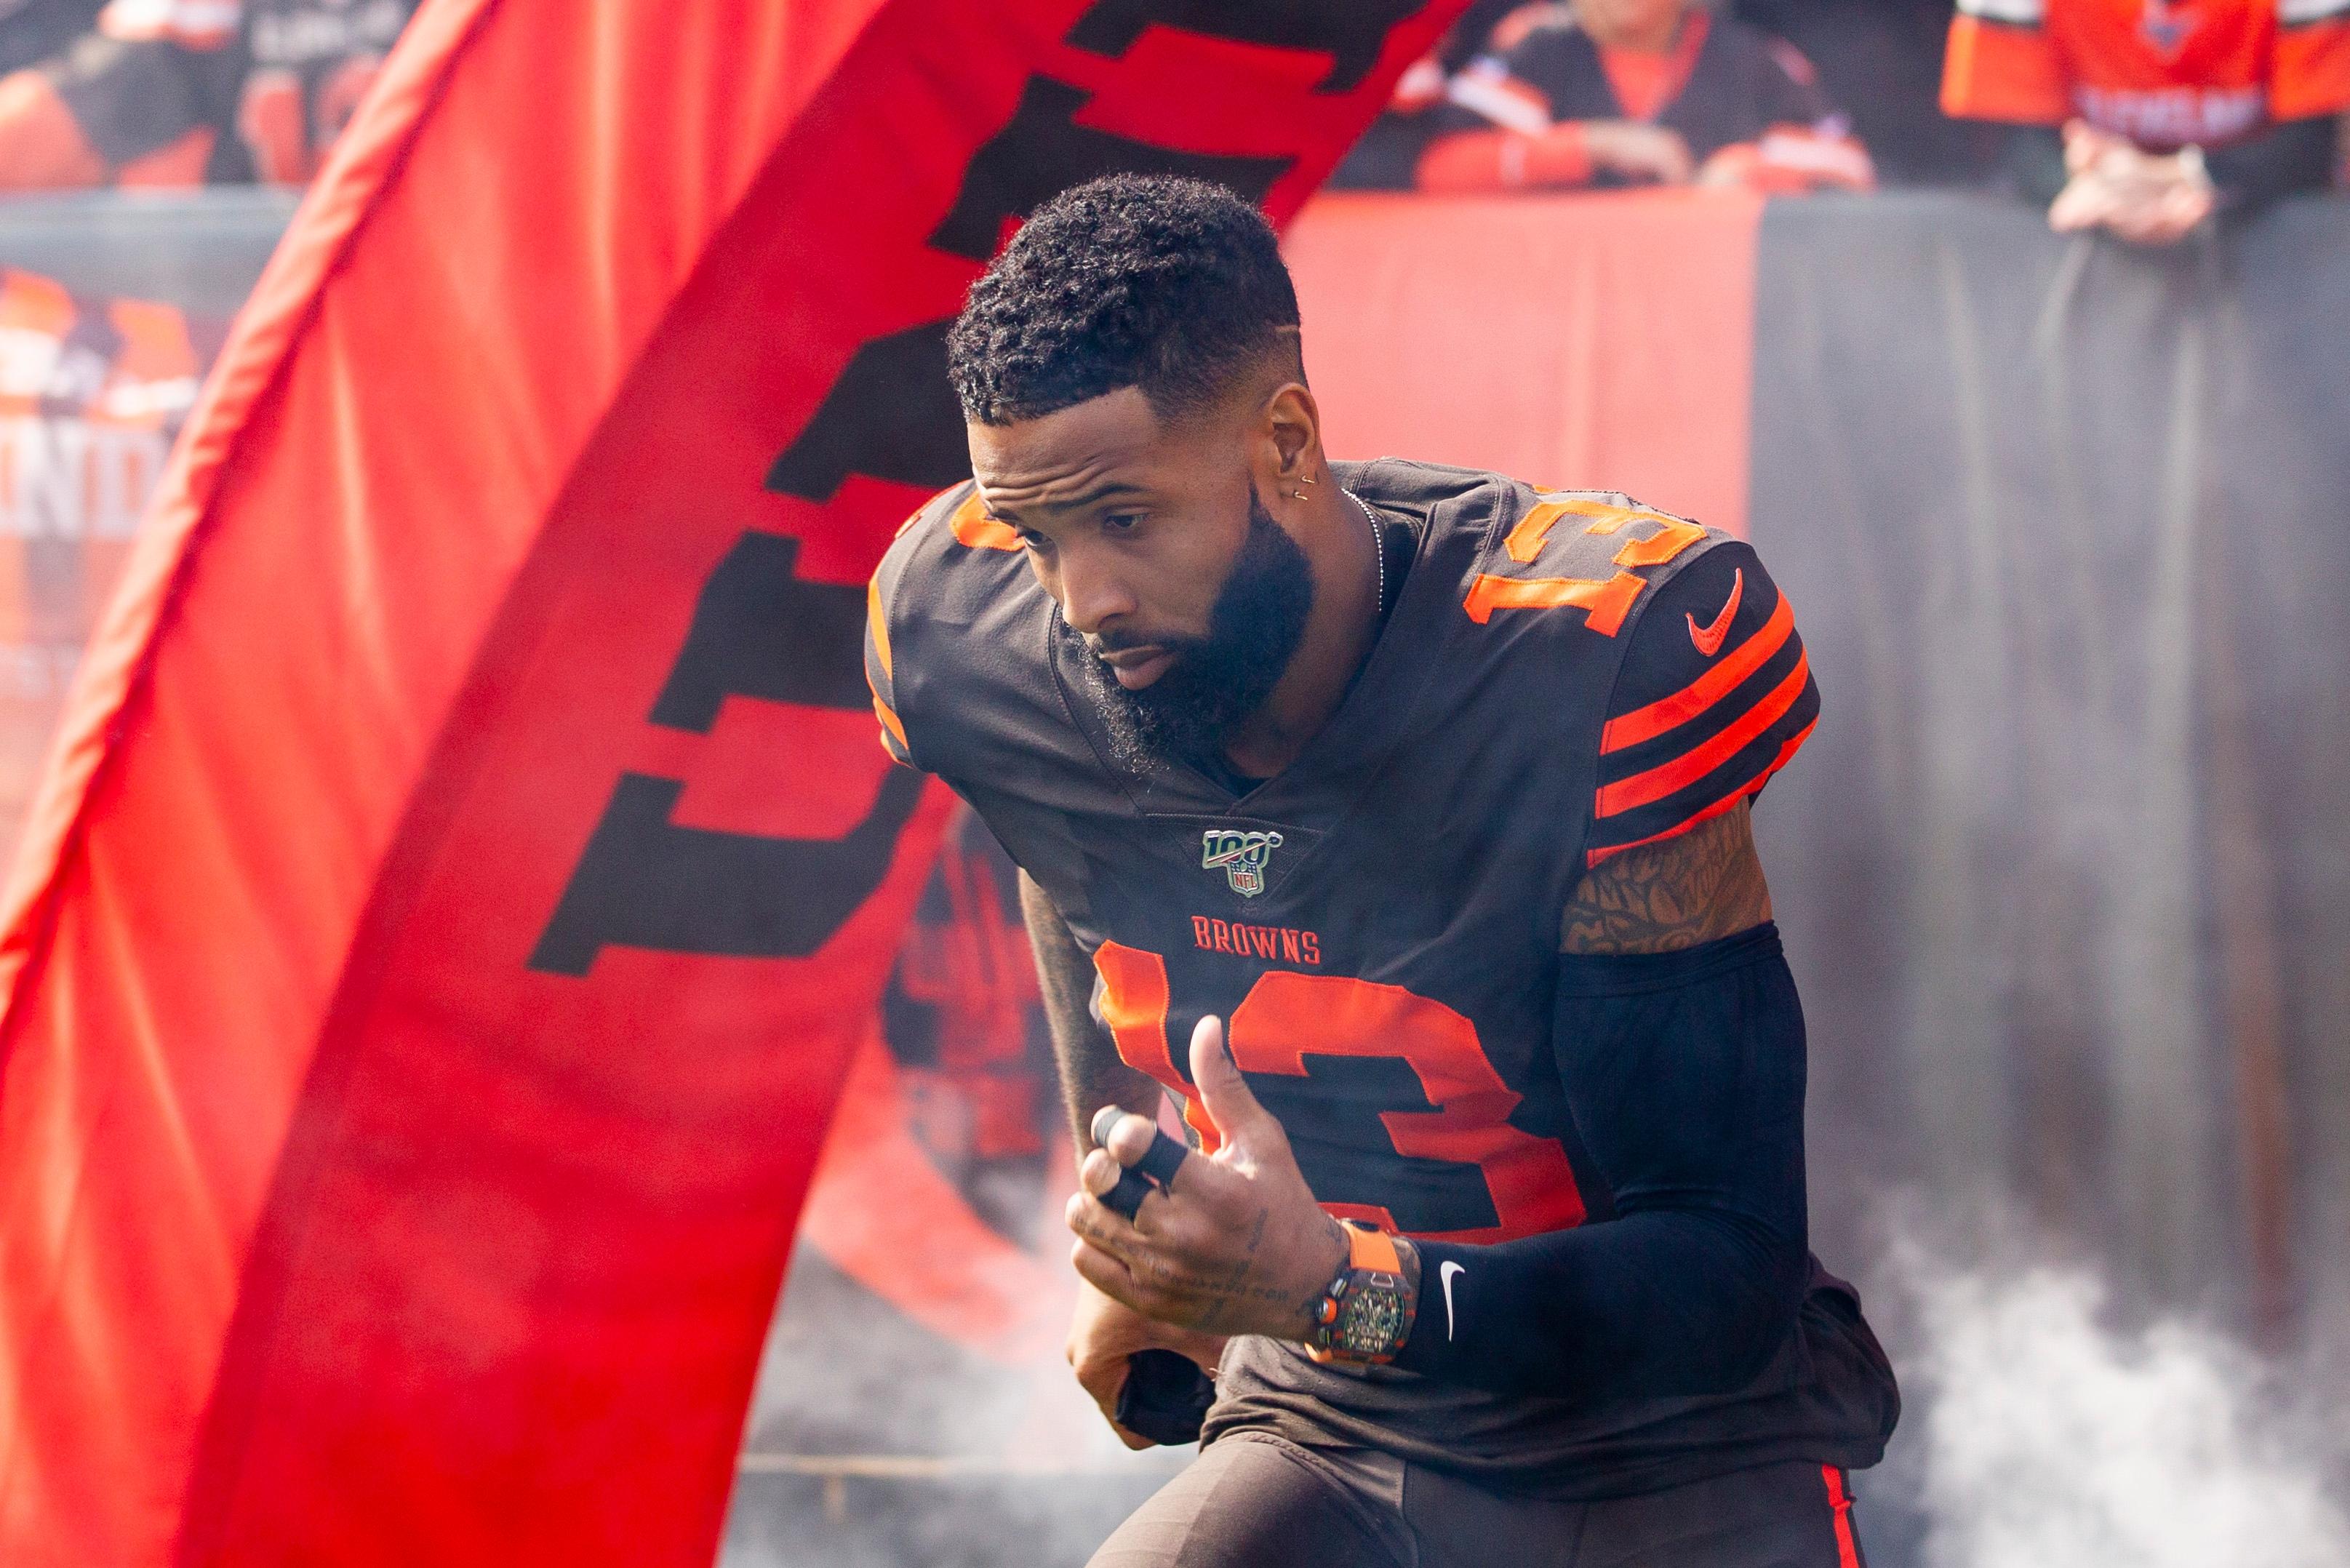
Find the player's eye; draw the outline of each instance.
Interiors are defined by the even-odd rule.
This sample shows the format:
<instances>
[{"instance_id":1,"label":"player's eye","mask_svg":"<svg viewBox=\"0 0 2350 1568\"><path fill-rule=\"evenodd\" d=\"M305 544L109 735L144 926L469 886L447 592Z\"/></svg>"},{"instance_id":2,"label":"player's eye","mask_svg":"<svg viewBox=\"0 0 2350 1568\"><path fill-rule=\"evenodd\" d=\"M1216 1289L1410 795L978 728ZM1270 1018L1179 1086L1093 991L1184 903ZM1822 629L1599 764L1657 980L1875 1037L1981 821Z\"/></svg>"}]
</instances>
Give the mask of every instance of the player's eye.
<instances>
[{"instance_id":1,"label":"player's eye","mask_svg":"<svg viewBox=\"0 0 2350 1568\"><path fill-rule=\"evenodd\" d=\"M1130 534L1139 527L1144 520L1144 514L1137 512L1109 514L1103 518L1102 524L1105 531L1113 534Z\"/></svg>"},{"instance_id":2,"label":"player's eye","mask_svg":"<svg viewBox=\"0 0 2350 1568\"><path fill-rule=\"evenodd\" d=\"M1013 532L1020 544L1030 552L1043 552L1050 549L1050 540L1044 535L1032 530L1014 526Z\"/></svg>"}]
</instances>

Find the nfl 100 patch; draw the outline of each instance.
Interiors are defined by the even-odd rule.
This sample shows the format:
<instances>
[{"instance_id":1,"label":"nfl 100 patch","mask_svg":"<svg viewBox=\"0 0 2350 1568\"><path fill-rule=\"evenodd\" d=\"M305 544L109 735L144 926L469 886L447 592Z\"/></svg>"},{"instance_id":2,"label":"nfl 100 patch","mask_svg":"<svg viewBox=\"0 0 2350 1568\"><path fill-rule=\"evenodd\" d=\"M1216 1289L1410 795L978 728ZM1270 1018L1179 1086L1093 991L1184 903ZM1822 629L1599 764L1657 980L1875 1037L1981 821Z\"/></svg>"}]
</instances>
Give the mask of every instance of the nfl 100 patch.
<instances>
[{"instance_id":1,"label":"nfl 100 patch","mask_svg":"<svg viewBox=\"0 0 2350 1568\"><path fill-rule=\"evenodd\" d=\"M1203 832L1203 869L1223 869L1232 890L1245 897L1254 898L1264 890L1264 868L1274 850L1284 842L1281 833L1209 828Z\"/></svg>"}]
</instances>

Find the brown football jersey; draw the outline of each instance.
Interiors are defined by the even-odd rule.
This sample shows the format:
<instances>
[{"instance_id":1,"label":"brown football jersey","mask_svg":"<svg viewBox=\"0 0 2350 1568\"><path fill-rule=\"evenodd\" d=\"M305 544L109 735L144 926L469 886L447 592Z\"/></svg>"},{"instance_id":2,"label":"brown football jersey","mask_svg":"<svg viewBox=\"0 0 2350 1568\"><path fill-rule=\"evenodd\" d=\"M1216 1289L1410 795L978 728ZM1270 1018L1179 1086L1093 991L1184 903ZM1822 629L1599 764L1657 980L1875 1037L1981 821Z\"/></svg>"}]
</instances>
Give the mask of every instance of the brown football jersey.
<instances>
[{"instance_id":1,"label":"brown football jersey","mask_svg":"<svg viewBox=\"0 0 2350 1568\"><path fill-rule=\"evenodd\" d=\"M1808 734L1819 701L1789 607L1744 542L1609 493L1543 491L1483 473L1386 459L1332 470L1408 545L1388 616L1342 706L1289 769L1239 794L1209 769L1123 759L1087 691L1083 658L1007 526L989 519L969 484L943 493L908 524L873 582L867 668L890 753L948 780L1055 903L1098 971L1093 1008L1125 1061L1165 1084L1208 1145L1214 1137L1186 1081L1182 1047L1200 1016L1225 1017L1234 1062L1287 1132L1309 1186L1329 1211L1429 1239L1489 1244L1607 1219L1609 1197L1580 1144L1555 1065L1552 1031L1563 910L1588 867L1609 855L1683 831L1754 794ZM1305 1439L1364 1442L1529 1488L1639 1490L1689 1472L1786 1456L1865 1465L1881 1449L1891 1386L1846 1290L1825 1280L1766 1384L1726 1400L1678 1400L1606 1410L1441 1386L1400 1371L1315 1366L1293 1346L1236 1341L1208 1432L1264 1423Z\"/></svg>"}]
</instances>

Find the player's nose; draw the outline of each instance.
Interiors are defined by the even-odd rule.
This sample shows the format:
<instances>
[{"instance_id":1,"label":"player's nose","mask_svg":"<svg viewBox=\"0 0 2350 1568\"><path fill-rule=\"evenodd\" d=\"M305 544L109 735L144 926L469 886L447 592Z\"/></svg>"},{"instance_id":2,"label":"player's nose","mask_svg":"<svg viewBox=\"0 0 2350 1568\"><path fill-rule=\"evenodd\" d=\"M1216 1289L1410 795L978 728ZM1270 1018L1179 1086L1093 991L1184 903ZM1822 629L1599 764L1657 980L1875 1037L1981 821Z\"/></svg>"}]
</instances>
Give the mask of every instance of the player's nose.
<instances>
[{"instance_id":1,"label":"player's nose","mask_svg":"<svg viewBox=\"0 0 2350 1568\"><path fill-rule=\"evenodd\" d=\"M1089 553L1065 552L1060 570L1061 607L1064 619L1077 632L1092 638L1135 612L1138 602L1125 580L1109 562L1091 557Z\"/></svg>"}]
</instances>

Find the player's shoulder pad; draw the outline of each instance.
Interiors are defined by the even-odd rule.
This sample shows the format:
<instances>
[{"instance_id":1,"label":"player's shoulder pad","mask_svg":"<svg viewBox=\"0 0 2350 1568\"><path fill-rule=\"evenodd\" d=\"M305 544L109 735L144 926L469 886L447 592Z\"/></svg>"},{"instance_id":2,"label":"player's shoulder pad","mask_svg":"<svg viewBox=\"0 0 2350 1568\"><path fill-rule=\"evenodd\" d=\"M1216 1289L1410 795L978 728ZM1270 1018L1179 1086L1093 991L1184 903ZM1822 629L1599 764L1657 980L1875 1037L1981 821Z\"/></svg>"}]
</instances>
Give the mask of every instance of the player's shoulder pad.
<instances>
[{"instance_id":1,"label":"player's shoulder pad","mask_svg":"<svg viewBox=\"0 0 2350 1568\"><path fill-rule=\"evenodd\" d=\"M1463 610L1477 624L1492 624L1497 618L1542 613L1571 615L1594 635L1617 637L1653 592L1704 553L1731 541L1730 535L1642 504L1622 493L1549 490L1518 483L1512 486L1463 595Z\"/></svg>"},{"instance_id":2,"label":"player's shoulder pad","mask_svg":"<svg viewBox=\"0 0 2350 1568\"><path fill-rule=\"evenodd\" d=\"M1601 738L1600 772L1590 857L1594 863L1623 849L1670 838L1754 795L1804 742L1819 713L1820 699L1791 605L1747 543L1729 539L1700 554L1653 590L1629 629Z\"/></svg>"},{"instance_id":3,"label":"player's shoulder pad","mask_svg":"<svg viewBox=\"0 0 2350 1568\"><path fill-rule=\"evenodd\" d=\"M969 624L981 606L1001 592L1008 569L1024 579L1027 568L1017 537L1007 524L989 517L972 483L968 480L938 493L907 519L888 547L868 585L865 663L886 750L897 760L914 766L917 744L909 724L911 687L920 684L915 666L928 654L933 628Z\"/></svg>"}]
</instances>

